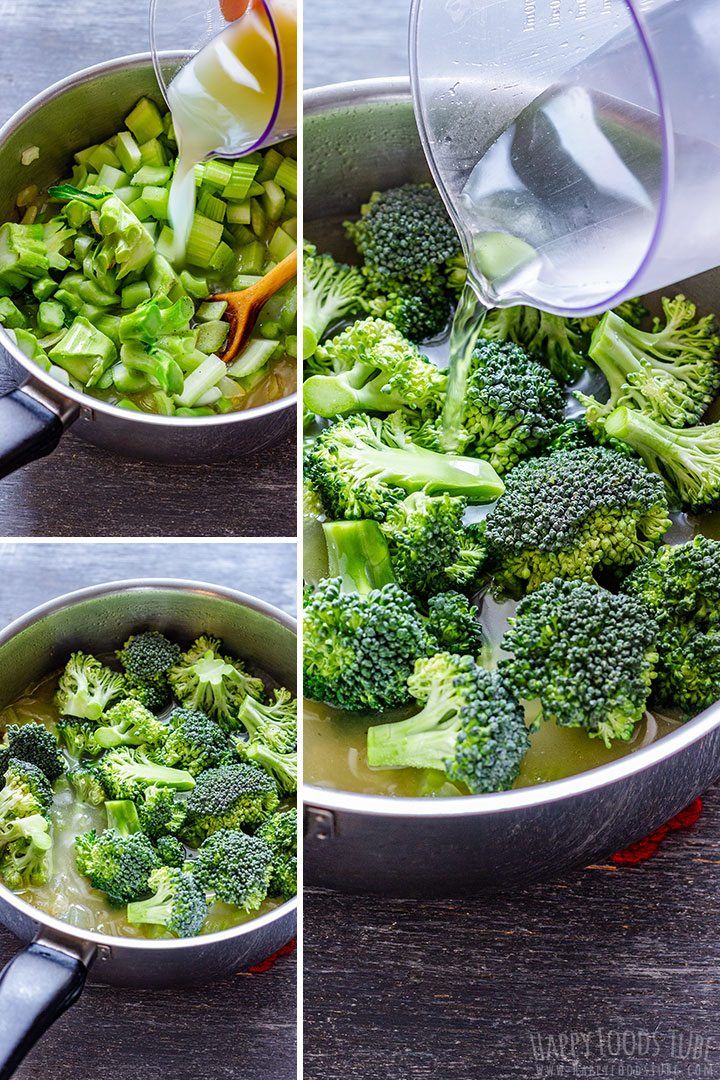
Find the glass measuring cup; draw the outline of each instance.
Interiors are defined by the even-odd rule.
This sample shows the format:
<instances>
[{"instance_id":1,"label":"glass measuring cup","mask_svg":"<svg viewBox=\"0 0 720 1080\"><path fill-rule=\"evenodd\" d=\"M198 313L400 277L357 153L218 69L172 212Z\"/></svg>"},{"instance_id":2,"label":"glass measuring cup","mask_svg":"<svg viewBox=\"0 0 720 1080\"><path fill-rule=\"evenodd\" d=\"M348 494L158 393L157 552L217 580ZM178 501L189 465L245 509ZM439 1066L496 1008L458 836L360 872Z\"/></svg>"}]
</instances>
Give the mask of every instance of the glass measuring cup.
<instances>
[{"instance_id":1,"label":"glass measuring cup","mask_svg":"<svg viewBox=\"0 0 720 1080\"><path fill-rule=\"evenodd\" d=\"M297 123L297 7L294 0L207 0L150 0L150 38L154 67L160 88L171 110L176 111L180 92L187 112L187 125L203 129L207 141L209 120L217 145L207 146L202 156L214 154L229 158L236 158L295 134ZM229 100L234 73L243 80L243 91L257 74L253 67L253 55L243 55L241 33L248 20L254 20L272 50L275 65L271 72L264 70L264 77L272 79L272 90L247 103L252 114L246 123L240 125ZM168 77L159 54L168 50L184 52L185 58ZM228 69L224 87L218 88L211 75L218 67L219 49ZM232 67L239 60L247 72ZM208 104L215 111L208 117Z\"/></svg>"},{"instance_id":2,"label":"glass measuring cup","mask_svg":"<svg viewBox=\"0 0 720 1080\"><path fill-rule=\"evenodd\" d=\"M481 0L413 0L410 32L411 76L416 117L431 170L460 234L476 290L489 307L526 303L559 314L589 314L720 264L720 0Z\"/></svg>"}]
</instances>

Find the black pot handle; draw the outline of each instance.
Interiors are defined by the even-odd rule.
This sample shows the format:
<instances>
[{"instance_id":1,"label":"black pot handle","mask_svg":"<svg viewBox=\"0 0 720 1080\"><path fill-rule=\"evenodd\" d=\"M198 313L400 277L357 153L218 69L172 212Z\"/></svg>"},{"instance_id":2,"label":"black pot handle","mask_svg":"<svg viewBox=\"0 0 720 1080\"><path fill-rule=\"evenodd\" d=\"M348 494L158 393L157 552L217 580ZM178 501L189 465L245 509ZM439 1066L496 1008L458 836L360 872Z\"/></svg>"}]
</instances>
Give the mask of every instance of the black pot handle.
<instances>
[{"instance_id":1,"label":"black pot handle","mask_svg":"<svg viewBox=\"0 0 720 1080\"><path fill-rule=\"evenodd\" d=\"M0 397L0 478L6 476L29 462L46 455L55 449L66 426L80 411L74 405L70 410L59 408L55 412L55 402L48 397L40 399L45 395L29 393L26 387L20 387Z\"/></svg>"},{"instance_id":2,"label":"black pot handle","mask_svg":"<svg viewBox=\"0 0 720 1080\"><path fill-rule=\"evenodd\" d=\"M79 996L86 980L88 965L79 957L40 941L34 941L9 961L0 974L0 1080L8 1080L27 1053L49 1027Z\"/></svg>"}]
</instances>

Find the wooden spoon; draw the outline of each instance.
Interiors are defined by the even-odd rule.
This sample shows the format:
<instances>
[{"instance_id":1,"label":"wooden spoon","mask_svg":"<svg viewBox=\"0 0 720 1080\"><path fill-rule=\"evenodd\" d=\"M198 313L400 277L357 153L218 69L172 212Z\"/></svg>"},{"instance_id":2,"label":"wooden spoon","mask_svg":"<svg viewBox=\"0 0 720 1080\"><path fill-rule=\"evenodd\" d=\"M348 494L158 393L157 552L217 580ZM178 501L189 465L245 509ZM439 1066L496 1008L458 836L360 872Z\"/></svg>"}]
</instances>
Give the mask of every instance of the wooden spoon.
<instances>
[{"instance_id":1,"label":"wooden spoon","mask_svg":"<svg viewBox=\"0 0 720 1080\"><path fill-rule=\"evenodd\" d=\"M253 285L243 290L215 294L209 297L209 301L226 301L227 307L224 316L230 324L230 332L228 336L225 349L220 358L230 365L244 347L254 327L260 309L272 295L297 275L297 250L295 250Z\"/></svg>"}]
</instances>

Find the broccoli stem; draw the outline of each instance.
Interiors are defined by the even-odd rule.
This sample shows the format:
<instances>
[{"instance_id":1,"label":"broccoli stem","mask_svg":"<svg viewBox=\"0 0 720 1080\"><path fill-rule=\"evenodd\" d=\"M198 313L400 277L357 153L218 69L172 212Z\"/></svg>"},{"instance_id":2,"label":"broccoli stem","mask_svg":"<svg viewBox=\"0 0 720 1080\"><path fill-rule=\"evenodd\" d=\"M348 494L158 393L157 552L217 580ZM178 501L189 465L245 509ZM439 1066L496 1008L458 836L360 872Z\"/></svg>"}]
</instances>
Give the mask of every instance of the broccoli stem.
<instances>
[{"instance_id":1,"label":"broccoli stem","mask_svg":"<svg viewBox=\"0 0 720 1080\"><path fill-rule=\"evenodd\" d=\"M387 542L377 522L370 520L350 520L324 523L323 527L328 553L329 577L341 577L343 592L357 592L364 595L387 584L394 583L395 579L389 555Z\"/></svg>"},{"instance_id":2,"label":"broccoli stem","mask_svg":"<svg viewBox=\"0 0 720 1080\"><path fill-rule=\"evenodd\" d=\"M392 486L402 487L407 493L423 490L429 495L444 494L465 496L471 504L479 504L495 501L502 493L505 487L492 465L482 459L450 454L441 454L408 442L401 448L384 447L378 450L366 444L359 443L353 453L354 458L367 474Z\"/></svg>"},{"instance_id":3,"label":"broccoli stem","mask_svg":"<svg viewBox=\"0 0 720 1080\"><path fill-rule=\"evenodd\" d=\"M116 831L125 837L142 831L135 803L130 800L113 800L105 802L108 821L108 828Z\"/></svg>"},{"instance_id":4,"label":"broccoli stem","mask_svg":"<svg viewBox=\"0 0 720 1080\"><path fill-rule=\"evenodd\" d=\"M447 759L453 758L457 734L461 726L461 719L456 702L448 698L446 690L438 686L432 686L428 700L421 712L405 720L369 727L367 739L367 761L370 768L389 768L408 767L444 770Z\"/></svg>"},{"instance_id":5,"label":"broccoli stem","mask_svg":"<svg viewBox=\"0 0 720 1080\"><path fill-rule=\"evenodd\" d=\"M383 387L387 385L388 375L384 371L372 379L367 379L371 370L365 365L357 365L351 371L336 375L313 375L303 384L303 398L306 408L317 415L327 419L357 411L392 412L403 407L407 402L403 394L384 392Z\"/></svg>"}]
</instances>

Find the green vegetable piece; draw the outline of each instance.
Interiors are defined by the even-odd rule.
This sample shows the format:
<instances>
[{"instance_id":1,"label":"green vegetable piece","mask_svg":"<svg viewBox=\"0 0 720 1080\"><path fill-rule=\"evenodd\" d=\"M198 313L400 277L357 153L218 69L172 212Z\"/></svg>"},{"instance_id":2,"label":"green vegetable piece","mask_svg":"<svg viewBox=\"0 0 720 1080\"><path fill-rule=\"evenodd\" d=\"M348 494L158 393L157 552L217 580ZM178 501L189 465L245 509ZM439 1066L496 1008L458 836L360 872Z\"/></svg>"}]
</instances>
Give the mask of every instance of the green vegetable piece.
<instances>
[{"instance_id":1,"label":"green vegetable piece","mask_svg":"<svg viewBox=\"0 0 720 1080\"><path fill-rule=\"evenodd\" d=\"M49 355L51 361L66 370L86 387L91 387L97 385L102 375L113 363L117 358L117 350L112 341L85 318L77 316L60 342L51 349Z\"/></svg>"},{"instance_id":2,"label":"green vegetable piece","mask_svg":"<svg viewBox=\"0 0 720 1080\"><path fill-rule=\"evenodd\" d=\"M143 97L138 102L125 119L125 124L140 145L162 134L164 129L162 117L156 105L149 98Z\"/></svg>"}]
</instances>

